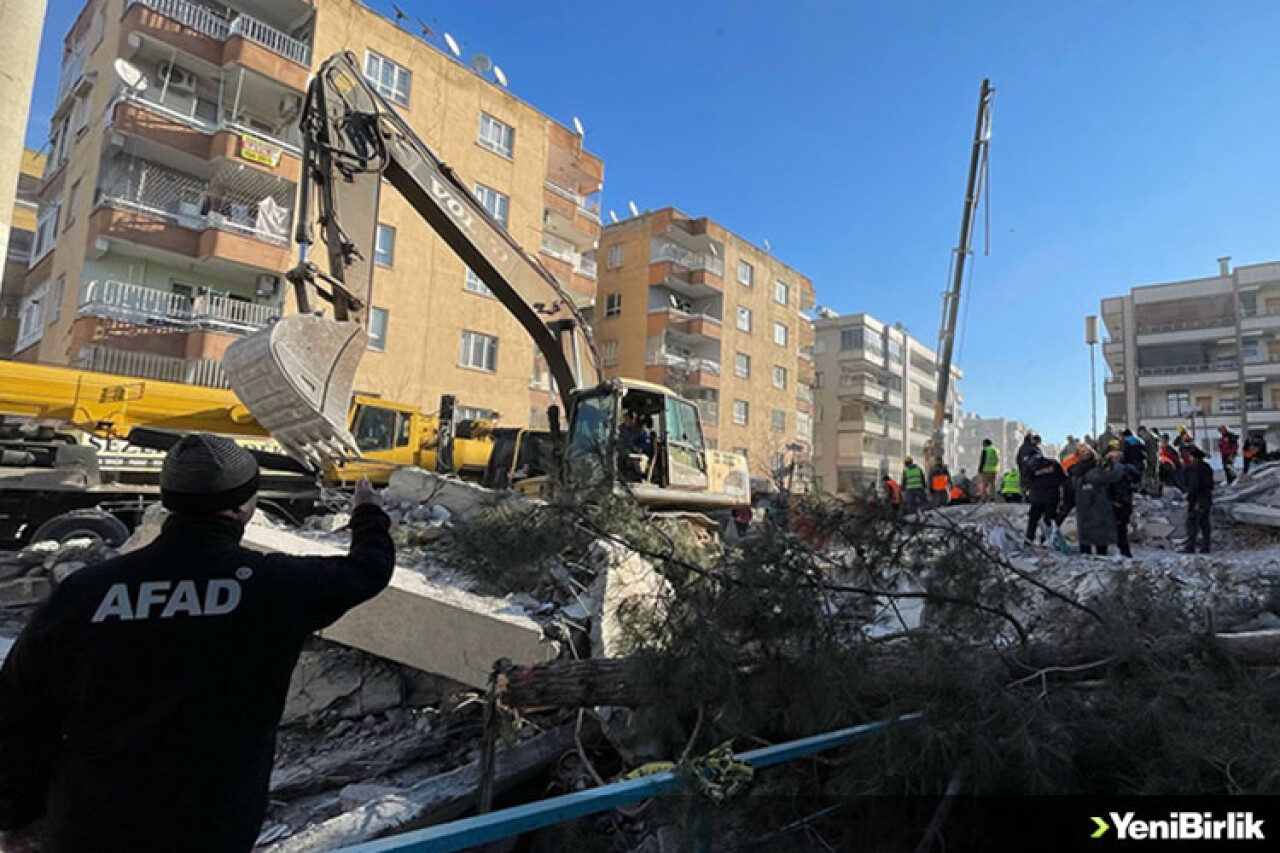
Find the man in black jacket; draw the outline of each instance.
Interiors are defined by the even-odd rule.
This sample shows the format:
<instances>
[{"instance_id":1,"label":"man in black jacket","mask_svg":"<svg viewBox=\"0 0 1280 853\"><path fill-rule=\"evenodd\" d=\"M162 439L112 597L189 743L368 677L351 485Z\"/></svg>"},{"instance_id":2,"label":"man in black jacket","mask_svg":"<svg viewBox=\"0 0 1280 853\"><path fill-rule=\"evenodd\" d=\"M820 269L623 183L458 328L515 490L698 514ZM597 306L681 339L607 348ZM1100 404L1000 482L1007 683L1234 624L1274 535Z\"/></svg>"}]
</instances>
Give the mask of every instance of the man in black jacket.
<instances>
[{"instance_id":1,"label":"man in black jacket","mask_svg":"<svg viewBox=\"0 0 1280 853\"><path fill-rule=\"evenodd\" d=\"M1066 476L1058 460L1039 455L1031 457L1027 460L1027 469L1030 474L1030 480L1025 484L1030 501L1030 511L1025 536L1026 544L1034 544L1037 526L1043 520L1046 532L1050 530L1052 524L1056 521L1062 485L1066 482Z\"/></svg>"},{"instance_id":2,"label":"man in black jacket","mask_svg":"<svg viewBox=\"0 0 1280 853\"><path fill-rule=\"evenodd\" d=\"M162 503L172 512L154 543L70 576L26 626L0 672L0 830L19 830L43 819L43 853L176 851L208 853L238 853L252 849L265 812L276 734L291 674L305 638L380 592L390 582L395 556L387 519L367 481L358 485L353 500L351 549L346 557L298 557L262 554L240 547L243 529L256 508L258 475L255 458L232 441L216 436L189 435L168 453L161 474Z\"/></svg>"},{"instance_id":3,"label":"man in black jacket","mask_svg":"<svg viewBox=\"0 0 1280 853\"><path fill-rule=\"evenodd\" d=\"M1210 521L1214 475L1211 467L1205 460L1205 453L1192 444L1188 449L1193 461L1186 469L1187 497L1187 541L1183 551L1188 554L1196 551L1197 534L1201 535L1201 553L1210 553Z\"/></svg>"}]
</instances>

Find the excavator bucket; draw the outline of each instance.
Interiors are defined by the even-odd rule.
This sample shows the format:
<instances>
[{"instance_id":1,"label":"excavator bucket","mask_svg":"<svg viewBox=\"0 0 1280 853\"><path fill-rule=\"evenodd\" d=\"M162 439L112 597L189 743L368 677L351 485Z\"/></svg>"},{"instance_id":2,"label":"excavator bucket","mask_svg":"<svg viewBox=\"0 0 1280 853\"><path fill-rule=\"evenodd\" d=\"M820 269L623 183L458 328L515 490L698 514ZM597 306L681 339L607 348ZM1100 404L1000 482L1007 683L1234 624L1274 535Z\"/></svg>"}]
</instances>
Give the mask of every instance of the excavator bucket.
<instances>
[{"instance_id":1,"label":"excavator bucket","mask_svg":"<svg viewBox=\"0 0 1280 853\"><path fill-rule=\"evenodd\" d=\"M230 345L221 362L230 387L254 417L289 454L318 471L325 463L361 456L347 425L349 408L357 368L367 346L367 335L360 325L309 315L292 315Z\"/></svg>"}]
</instances>

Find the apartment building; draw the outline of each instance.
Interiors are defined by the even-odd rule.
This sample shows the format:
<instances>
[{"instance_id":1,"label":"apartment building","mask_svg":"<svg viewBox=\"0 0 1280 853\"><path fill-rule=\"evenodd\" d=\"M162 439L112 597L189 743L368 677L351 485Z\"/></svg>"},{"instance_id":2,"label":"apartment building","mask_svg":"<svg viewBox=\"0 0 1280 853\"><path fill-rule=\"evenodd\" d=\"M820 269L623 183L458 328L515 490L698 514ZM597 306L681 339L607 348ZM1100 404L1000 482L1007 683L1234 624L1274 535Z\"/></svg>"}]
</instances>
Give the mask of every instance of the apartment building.
<instances>
[{"instance_id":1,"label":"apartment building","mask_svg":"<svg viewBox=\"0 0 1280 853\"><path fill-rule=\"evenodd\" d=\"M595 293L594 248L598 235L603 162L582 149L581 138L453 57L353 0L237 0L225 3L185 0L89 0L68 34L24 302L17 358L213 385L224 383L218 359L232 341L292 309L283 274L293 263L292 230L301 163L297 119L310 72L331 54L346 49L358 55L367 76L436 153L472 184L478 199L590 309ZM532 341L487 290L389 187L382 197L375 245L362 247L376 262L369 323L370 345L357 379L357 390L435 409L443 392L457 394L462 417L499 413L506 423L525 424L550 401L544 372L536 366ZM139 71L143 84L131 85L117 71Z\"/></svg>"},{"instance_id":2,"label":"apartment building","mask_svg":"<svg viewBox=\"0 0 1280 853\"><path fill-rule=\"evenodd\" d=\"M1117 426L1147 425L1163 431L1183 425L1195 429L1202 447L1221 424L1256 435L1280 432L1280 261L1231 268L1230 258L1222 258L1217 276L1135 287L1126 295L1103 299L1100 308L1108 338L1101 346L1109 375L1104 384L1107 423Z\"/></svg>"},{"instance_id":3,"label":"apartment building","mask_svg":"<svg viewBox=\"0 0 1280 853\"><path fill-rule=\"evenodd\" d=\"M989 439L1000 454L1001 472L1013 469L1017 451L1028 431L1028 427L1018 420L1002 418L985 418L971 413L961 413L956 431L956 442L952 465L953 471L957 473L963 469L971 475L979 471L983 439ZM1058 445L1042 444L1042 452L1056 457Z\"/></svg>"},{"instance_id":4,"label":"apartment building","mask_svg":"<svg viewBox=\"0 0 1280 853\"><path fill-rule=\"evenodd\" d=\"M18 333L19 312L32 244L36 228L38 207L38 193L45 166L45 156L39 152L24 148L21 156L16 194L11 216L7 247L0 284L0 358L11 357Z\"/></svg>"},{"instance_id":5,"label":"apartment building","mask_svg":"<svg viewBox=\"0 0 1280 853\"><path fill-rule=\"evenodd\" d=\"M905 455L910 455L926 469L925 448L931 437L938 373L937 354L897 324L889 325L865 313L842 315L824 310L815 322L814 447L815 487L821 490L850 496L875 485L885 472L897 477ZM963 372L953 366L947 410L950 419L962 402L958 387ZM956 429L948 427L949 444L955 441ZM954 461L955 447L950 446L944 455Z\"/></svg>"},{"instance_id":6,"label":"apartment building","mask_svg":"<svg viewBox=\"0 0 1280 853\"><path fill-rule=\"evenodd\" d=\"M707 217L692 218L670 207L605 226L600 241L599 303L595 315L596 342L608 375L644 379L667 386L698 404L705 439L711 447L745 453L755 478L775 478L794 461L804 463L811 447L812 325L804 313L814 304L813 284L807 277Z\"/></svg>"}]
</instances>

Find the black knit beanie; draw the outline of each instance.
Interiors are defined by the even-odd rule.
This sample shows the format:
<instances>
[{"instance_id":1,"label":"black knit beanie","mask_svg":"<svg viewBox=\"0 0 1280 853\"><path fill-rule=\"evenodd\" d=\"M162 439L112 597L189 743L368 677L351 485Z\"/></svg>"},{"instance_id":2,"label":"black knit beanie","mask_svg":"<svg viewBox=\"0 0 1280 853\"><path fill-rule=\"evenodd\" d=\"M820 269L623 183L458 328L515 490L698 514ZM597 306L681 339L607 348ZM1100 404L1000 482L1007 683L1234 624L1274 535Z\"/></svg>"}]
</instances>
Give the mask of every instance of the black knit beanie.
<instances>
[{"instance_id":1,"label":"black knit beanie","mask_svg":"<svg viewBox=\"0 0 1280 853\"><path fill-rule=\"evenodd\" d=\"M228 438L207 434L188 434L169 450L163 464L160 480L162 504L174 513L210 515L242 506L259 490L259 471L257 461L250 452Z\"/></svg>"}]
</instances>

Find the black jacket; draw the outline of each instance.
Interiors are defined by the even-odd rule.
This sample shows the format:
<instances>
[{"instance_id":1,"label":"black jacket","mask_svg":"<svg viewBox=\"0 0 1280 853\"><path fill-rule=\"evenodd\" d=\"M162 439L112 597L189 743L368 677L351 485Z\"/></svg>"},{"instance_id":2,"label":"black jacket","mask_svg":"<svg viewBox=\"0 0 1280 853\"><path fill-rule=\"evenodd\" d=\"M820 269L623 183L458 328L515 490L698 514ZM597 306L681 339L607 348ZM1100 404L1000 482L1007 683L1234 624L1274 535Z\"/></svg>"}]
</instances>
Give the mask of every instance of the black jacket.
<instances>
[{"instance_id":1,"label":"black jacket","mask_svg":"<svg viewBox=\"0 0 1280 853\"><path fill-rule=\"evenodd\" d=\"M1214 473L1210 465L1204 459L1196 459L1186 470L1187 499L1189 506L1202 507L1211 506L1214 481Z\"/></svg>"},{"instance_id":2,"label":"black jacket","mask_svg":"<svg viewBox=\"0 0 1280 853\"><path fill-rule=\"evenodd\" d=\"M1031 502L1056 507L1059 502L1061 487L1066 480L1066 476L1059 461L1039 455L1028 459L1026 465L1031 478L1024 481Z\"/></svg>"},{"instance_id":3,"label":"black jacket","mask_svg":"<svg viewBox=\"0 0 1280 853\"><path fill-rule=\"evenodd\" d=\"M361 506L352 513L350 553L339 558L266 555L240 547L240 526L225 518L171 516L152 545L75 573L64 582L23 631L0 672L0 829L16 829L44 815L44 853L142 851L250 851L265 812L276 734L291 674L305 638L384 589L395 566L388 516L376 506Z\"/></svg>"},{"instance_id":4,"label":"black jacket","mask_svg":"<svg viewBox=\"0 0 1280 853\"><path fill-rule=\"evenodd\" d=\"M1071 473L1077 519L1077 537L1082 546L1101 546L1117 544L1117 533L1115 513L1109 492L1110 487L1128 478L1128 466L1120 465L1110 470L1099 467L1092 458L1077 463L1072 469Z\"/></svg>"}]
</instances>

